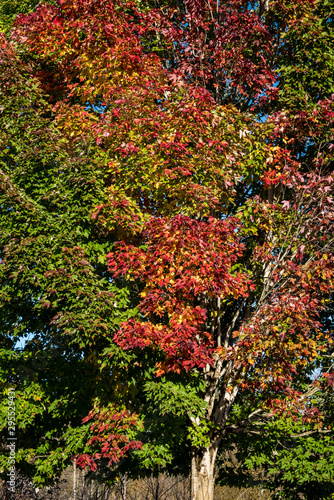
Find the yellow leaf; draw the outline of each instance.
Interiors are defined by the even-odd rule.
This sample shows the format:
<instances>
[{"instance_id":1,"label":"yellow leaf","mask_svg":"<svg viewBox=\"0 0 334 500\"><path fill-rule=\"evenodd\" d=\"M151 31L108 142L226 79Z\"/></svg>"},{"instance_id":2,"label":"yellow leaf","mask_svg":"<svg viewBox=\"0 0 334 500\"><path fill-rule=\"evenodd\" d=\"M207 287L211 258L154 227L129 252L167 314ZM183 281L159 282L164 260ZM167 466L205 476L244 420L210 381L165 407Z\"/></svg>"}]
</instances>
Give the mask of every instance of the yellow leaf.
<instances>
[{"instance_id":1,"label":"yellow leaf","mask_svg":"<svg viewBox=\"0 0 334 500\"><path fill-rule=\"evenodd\" d=\"M248 357L248 363L252 365L253 367L254 365L254 359L252 357Z\"/></svg>"}]
</instances>

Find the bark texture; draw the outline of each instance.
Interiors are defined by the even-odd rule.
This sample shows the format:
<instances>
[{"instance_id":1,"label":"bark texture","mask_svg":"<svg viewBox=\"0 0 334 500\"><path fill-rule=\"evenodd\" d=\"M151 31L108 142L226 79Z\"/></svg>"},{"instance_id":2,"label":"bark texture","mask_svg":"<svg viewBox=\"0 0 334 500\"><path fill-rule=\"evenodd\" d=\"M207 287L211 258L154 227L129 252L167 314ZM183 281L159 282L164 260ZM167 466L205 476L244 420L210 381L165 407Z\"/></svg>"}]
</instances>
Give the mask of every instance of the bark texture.
<instances>
[{"instance_id":1,"label":"bark texture","mask_svg":"<svg viewBox=\"0 0 334 500\"><path fill-rule=\"evenodd\" d=\"M214 496L215 476L215 462L217 454L217 449L213 449L209 447L200 453L195 454L192 459L191 482L191 500L213 500Z\"/></svg>"}]
</instances>

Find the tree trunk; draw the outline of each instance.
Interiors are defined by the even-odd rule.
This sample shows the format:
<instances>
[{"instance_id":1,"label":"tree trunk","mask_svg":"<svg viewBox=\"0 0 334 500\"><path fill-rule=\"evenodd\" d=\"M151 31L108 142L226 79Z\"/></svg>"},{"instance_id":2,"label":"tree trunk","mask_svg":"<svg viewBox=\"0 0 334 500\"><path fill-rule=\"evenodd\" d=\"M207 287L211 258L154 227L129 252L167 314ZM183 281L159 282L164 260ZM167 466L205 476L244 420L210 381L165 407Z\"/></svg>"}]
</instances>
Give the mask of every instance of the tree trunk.
<instances>
[{"instance_id":1,"label":"tree trunk","mask_svg":"<svg viewBox=\"0 0 334 500\"><path fill-rule=\"evenodd\" d=\"M76 500L77 496L77 488L76 471L76 459L74 459L73 464L73 500Z\"/></svg>"},{"instance_id":2,"label":"tree trunk","mask_svg":"<svg viewBox=\"0 0 334 500\"><path fill-rule=\"evenodd\" d=\"M203 450L198 450L194 455L192 459L191 478L191 500L213 500L214 496L215 476L215 464L217 452L217 448L209 447Z\"/></svg>"},{"instance_id":3,"label":"tree trunk","mask_svg":"<svg viewBox=\"0 0 334 500\"><path fill-rule=\"evenodd\" d=\"M127 473L125 473L121 478L121 494L122 500L126 500L127 496Z\"/></svg>"}]
</instances>

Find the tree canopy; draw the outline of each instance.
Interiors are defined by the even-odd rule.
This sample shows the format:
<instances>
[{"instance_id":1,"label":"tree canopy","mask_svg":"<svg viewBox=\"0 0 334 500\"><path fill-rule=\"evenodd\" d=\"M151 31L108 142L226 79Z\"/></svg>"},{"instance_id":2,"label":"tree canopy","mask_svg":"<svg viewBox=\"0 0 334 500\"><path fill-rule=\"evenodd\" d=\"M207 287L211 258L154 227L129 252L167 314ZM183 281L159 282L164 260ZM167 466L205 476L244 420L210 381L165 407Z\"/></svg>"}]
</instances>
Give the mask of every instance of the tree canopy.
<instances>
[{"instance_id":1,"label":"tree canopy","mask_svg":"<svg viewBox=\"0 0 334 500\"><path fill-rule=\"evenodd\" d=\"M315 469L312 460L291 470L290 442L297 444L295 454L315 456L324 499L334 491L331 443L333 371L333 327L332 323L334 184L332 168L334 115L332 1L167 1L163 4L147 1L62 0L39 5L29 14L24 6L1 39L0 264L1 298L1 382L4 395L15 385L17 397L18 468L42 485L51 480L72 460L111 481L124 469L135 474L163 470L192 474L192 500L212 500L217 465L231 445L250 468L257 464L269 469L272 488L284 483L283 499L301 492L311 498ZM7 407L2 407L2 436L6 437ZM218 480L234 479L220 471ZM0 461L6 470L6 449ZM281 435L285 445L276 450Z\"/></svg>"}]
</instances>

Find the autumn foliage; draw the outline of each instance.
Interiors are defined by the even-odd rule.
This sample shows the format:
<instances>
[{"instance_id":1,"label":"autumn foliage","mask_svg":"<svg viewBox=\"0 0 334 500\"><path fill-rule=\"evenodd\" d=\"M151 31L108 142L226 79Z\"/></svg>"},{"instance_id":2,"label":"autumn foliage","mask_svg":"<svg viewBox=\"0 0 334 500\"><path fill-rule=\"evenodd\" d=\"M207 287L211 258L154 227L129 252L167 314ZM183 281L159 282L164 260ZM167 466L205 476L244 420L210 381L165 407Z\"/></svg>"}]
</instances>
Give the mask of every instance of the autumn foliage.
<instances>
[{"instance_id":1,"label":"autumn foliage","mask_svg":"<svg viewBox=\"0 0 334 500\"><path fill-rule=\"evenodd\" d=\"M90 411L88 415L83 419L83 423L93 420L89 431L94 435L88 441L89 453L82 454L76 460L76 465L81 468L89 467L92 471L96 471L98 462L102 459L107 459L108 467L121 460L124 455L131 450L141 448L141 442L130 441L129 437L127 433L128 429L135 426L137 422L137 415L131 415L127 410L119 411L115 408L111 407L101 410L98 406Z\"/></svg>"},{"instance_id":2,"label":"autumn foliage","mask_svg":"<svg viewBox=\"0 0 334 500\"><path fill-rule=\"evenodd\" d=\"M331 306L334 287L333 227L334 221L334 178L332 174L334 99L329 83L319 88L314 75L320 49L329 38L322 2L250 2L234 0L220 2L193 0L166 3L87 0L63 1L38 5L32 14L17 16L9 40L2 39L4 82L16 80L7 61L20 60L42 100L40 116L49 121L58 150L68 155L64 168L77 168L87 160L99 186L85 203L89 214L89 243L71 241L61 247L62 259L71 270L60 276L60 264L44 273L49 297L42 297L41 310L50 308L51 324L57 324L101 371L103 401L83 421L93 420L87 449L76 462L95 471L99 461L117 462L133 449L135 458L155 453L145 412L153 398L159 412L158 388L170 398L170 407L162 413L184 418L183 438L192 462L192 500L213 499L215 460L224 440L238 432L251 433L278 415L304 421L320 432L325 418L309 395L333 388L332 364L323 370L333 347ZM72 308L71 275L81 267L93 289L96 276L101 276L96 292L80 291ZM189 390L198 415L190 411L185 390L184 405L174 409L172 385ZM98 317L86 328L83 300L97 304ZM7 280L17 275L9 274L12 251L9 242L3 251ZM141 441L147 424L147 448L135 437L136 421L142 418ZM8 197L14 192L9 168L3 189ZM122 377L131 379L132 389L117 392ZM107 400L128 399L129 413ZM117 388L111 396L103 393L109 376ZM237 418L233 412L244 396L244 413ZM59 203L45 208L65 218ZM308 70L303 64L306 47L312 63ZM163 464L172 463L177 454L174 449ZM315 368L320 369L319 381L311 381ZM56 293L66 295L67 299L54 301ZM99 252L98 262L93 262L93 248ZM294 41L304 36L303 49ZM155 384L150 397L147 384ZM327 57L322 70L328 71ZM318 32L319 46L313 44Z\"/></svg>"}]
</instances>

